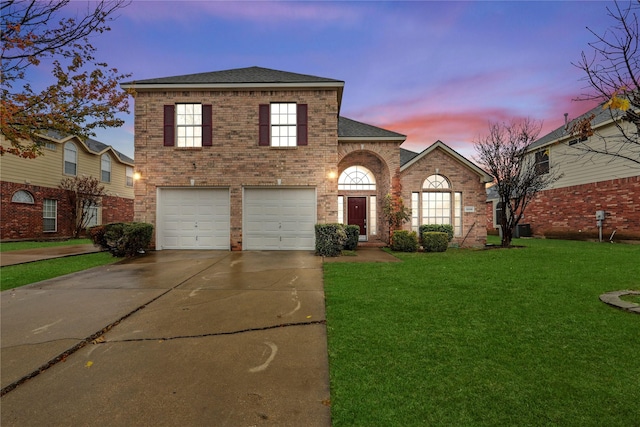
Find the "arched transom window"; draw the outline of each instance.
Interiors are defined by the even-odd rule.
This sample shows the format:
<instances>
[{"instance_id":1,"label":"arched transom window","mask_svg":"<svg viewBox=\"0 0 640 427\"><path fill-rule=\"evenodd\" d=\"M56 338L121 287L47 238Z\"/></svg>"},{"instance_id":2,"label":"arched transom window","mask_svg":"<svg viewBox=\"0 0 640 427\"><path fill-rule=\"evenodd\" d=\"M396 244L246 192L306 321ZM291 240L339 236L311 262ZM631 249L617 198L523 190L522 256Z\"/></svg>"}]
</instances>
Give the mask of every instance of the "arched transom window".
<instances>
[{"instance_id":1,"label":"arched transom window","mask_svg":"<svg viewBox=\"0 0 640 427\"><path fill-rule=\"evenodd\" d=\"M371 171L362 166L352 166L345 169L340 176L338 182L338 189L343 190L376 190L376 184L375 179Z\"/></svg>"},{"instance_id":2,"label":"arched transom window","mask_svg":"<svg viewBox=\"0 0 640 427\"><path fill-rule=\"evenodd\" d=\"M20 191L15 192L12 197L12 202L19 203L34 204L34 199L32 194L27 191L23 190L18 190Z\"/></svg>"},{"instance_id":3,"label":"arched transom window","mask_svg":"<svg viewBox=\"0 0 640 427\"><path fill-rule=\"evenodd\" d=\"M450 185L448 180L444 176L436 174L430 176L424 181L423 185L423 189L429 189L427 190L436 189L442 189L440 190L450 189Z\"/></svg>"}]
</instances>

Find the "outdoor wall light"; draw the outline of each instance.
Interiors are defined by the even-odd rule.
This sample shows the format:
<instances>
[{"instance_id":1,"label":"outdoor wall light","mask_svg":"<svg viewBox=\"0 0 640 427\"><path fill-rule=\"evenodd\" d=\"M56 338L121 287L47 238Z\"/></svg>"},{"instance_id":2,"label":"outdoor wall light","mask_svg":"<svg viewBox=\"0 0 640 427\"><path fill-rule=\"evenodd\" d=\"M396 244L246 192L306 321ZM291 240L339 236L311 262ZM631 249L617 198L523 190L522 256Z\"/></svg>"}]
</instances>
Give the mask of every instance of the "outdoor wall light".
<instances>
[{"instance_id":1,"label":"outdoor wall light","mask_svg":"<svg viewBox=\"0 0 640 427\"><path fill-rule=\"evenodd\" d=\"M141 173L137 171L135 173L134 171L133 178L135 180L140 180L141 178Z\"/></svg>"},{"instance_id":2,"label":"outdoor wall light","mask_svg":"<svg viewBox=\"0 0 640 427\"><path fill-rule=\"evenodd\" d=\"M337 177L337 173L334 171L330 171L328 174L328 178L333 180L334 179Z\"/></svg>"}]
</instances>

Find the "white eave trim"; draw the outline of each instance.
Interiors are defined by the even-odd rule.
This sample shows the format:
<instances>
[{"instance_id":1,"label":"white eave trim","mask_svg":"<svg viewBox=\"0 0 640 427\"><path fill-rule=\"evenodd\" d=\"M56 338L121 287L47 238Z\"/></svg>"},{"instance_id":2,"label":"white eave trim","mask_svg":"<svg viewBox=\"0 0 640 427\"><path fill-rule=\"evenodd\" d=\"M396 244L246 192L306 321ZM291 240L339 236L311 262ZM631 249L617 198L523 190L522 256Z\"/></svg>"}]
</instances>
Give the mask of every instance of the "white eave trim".
<instances>
[{"instance_id":1,"label":"white eave trim","mask_svg":"<svg viewBox=\"0 0 640 427\"><path fill-rule=\"evenodd\" d=\"M337 142L376 142L380 141L391 142L404 142L406 139L406 137L380 137L372 136L368 137L339 137Z\"/></svg>"},{"instance_id":2,"label":"white eave trim","mask_svg":"<svg viewBox=\"0 0 640 427\"><path fill-rule=\"evenodd\" d=\"M190 84L178 83L173 84L169 83L161 84L162 83L152 84L137 84L133 82L126 84L120 84L121 88L138 90L147 89L162 89L167 90L171 89L175 90L186 89L213 89L264 88L280 87L289 88L318 88L316 87L329 88L344 88L344 82L319 82L297 83L282 83L278 82L266 83L197 83Z\"/></svg>"}]
</instances>

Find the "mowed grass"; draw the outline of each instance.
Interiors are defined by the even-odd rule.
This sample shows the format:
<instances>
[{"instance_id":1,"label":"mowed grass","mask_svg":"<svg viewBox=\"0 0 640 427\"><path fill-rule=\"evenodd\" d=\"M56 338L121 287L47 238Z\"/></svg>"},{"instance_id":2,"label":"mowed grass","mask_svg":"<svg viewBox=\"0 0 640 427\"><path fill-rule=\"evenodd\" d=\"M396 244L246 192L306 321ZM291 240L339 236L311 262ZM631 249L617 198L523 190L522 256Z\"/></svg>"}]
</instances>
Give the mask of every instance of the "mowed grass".
<instances>
[{"instance_id":1,"label":"mowed grass","mask_svg":"<svg viewBox=\"0 0 640 427\"><path fill-rule=\"evenodd\" d=\"M640 316L612 308L599 301L599 295L610 290L640 289L640 246L552 240L516 240L526 248L479 250L450 250L444 253L395 254L405 262L383 264L329 263L324 265L327 308L333 426L639 426L640 422Z\"/></svg>"},{"instance_id":2,"label":"mowed grass","mask_svg":"<svg viewBox=\"0 0 640 427\"><path fill-rule=\"evenodd\" d=\"M10 251L31 249L51 247L66 246L82 244L90 244L93 242L89 239L69 239L71 240L51 241L30 241L12 242L8 242L0 243L0 252L6 252Z\"/></svg>"},{"instance_id":3,"label":"mowed grass","mask_svg":"<svg viewBox=\"0 0 640 427\"><path fill-rule=\"evenodd\" d=\"M68 274L107 264L115 263L121 259L113 257L109 252L98 252L89 254L52 259L16 265L7 266L0 268L0 290L6 290Z\"/></svg>"}]
</instances>

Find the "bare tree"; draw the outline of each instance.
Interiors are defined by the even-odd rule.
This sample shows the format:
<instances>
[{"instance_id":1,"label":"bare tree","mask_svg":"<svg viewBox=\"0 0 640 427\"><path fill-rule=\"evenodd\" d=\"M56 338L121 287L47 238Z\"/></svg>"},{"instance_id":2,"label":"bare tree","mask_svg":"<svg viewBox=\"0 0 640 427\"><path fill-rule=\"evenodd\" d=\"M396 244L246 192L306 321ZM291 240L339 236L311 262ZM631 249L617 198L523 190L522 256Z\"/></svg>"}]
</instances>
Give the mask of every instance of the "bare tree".
<instances>
[{"instance_id":1,"label":"bare tree","mask_svg":"<svg viewBox=\"0 0 640 427\"><path fill-rule=\"evenodd\" d=\"M105 188L98 179L90 176L76 177L66 177L60 183L59 188L66 191L68 201L70 206L72 207L71 218L73 226L73 237L78 238L83 230L87 228L92 218L93 208L98 208L101 204L103 196L107 195Z\"/></svg>"},{"instance_id":2,"label":"bare tree","mask_svg":"<svg viewBox=\"0 0 640 427\"><path fill-rule=\"evenodd\" d=\"M541 127L541 123L528 119L506 123L489 123L489 135L480 138L474 143L477 154L476 161L494 178L503 212L500 223L502 234L501 246L510 247L514 229L520 221L529 203L537 193L556 181L559 177L554 171L549 168L548 157L546 163L537 158L539 154L527 152L529 145L537 140ZM543 160L546 153L541 152Z\"/></svg>"},{"instance_id":3,"label":"bare tree","mask_svg":"<svg viewBox=\"0 0 640 427\"><path fill-rule=\"evenodd\" d=\"M0 42L1 46L0 87L2 102L0 108L0 130L10 143L9 147L0 147L0 156L6 152L30 159L40 154L41 141L39 136L50 130L83 137L96 136L92 129L122 126L123 120L117 117L118 112L128 112L128 94L119 88L119 81L127 77L94 57L96 49L89 43L89 36L111 30L106 24L118 10L129 3L125 0L87 2L87 13L78 17L77 12L64 10L72 0L5 0L0 4ZM43 61L52 61L51 80L43 90L32 87L29 70L43 64Z\"/></svg>"},{"instance_id":4,"label":"bare tree","mask_svg":"<svg viewBox=\"0 0 640 427\"><path fill-rule=\"evenodd\" d=\"M580 61L573 64L584 72L588 93L581 95L578 100L598 101L606 112L607 118L612 120L619 131L613 136L600 135L593 127L597 115L589 115L575 121L570 131L580 142L571 146L587 154L594 154L625 159L640 166L640 94L637 89L640 78L639 32L638 17L636 11L640 10L640 0L632 0L623 6L617 1L606 8L608 17L614 22L602 35L588 28L595 38L589 45L592 50L589 54L582 52ZM603 121L599 116L597 121Z\"/></svg>"}]
</instances>

